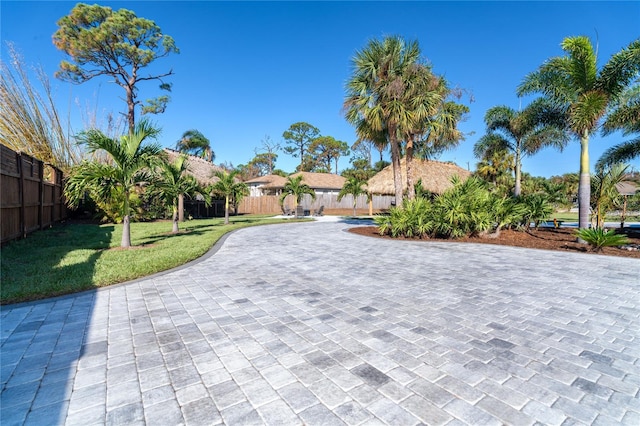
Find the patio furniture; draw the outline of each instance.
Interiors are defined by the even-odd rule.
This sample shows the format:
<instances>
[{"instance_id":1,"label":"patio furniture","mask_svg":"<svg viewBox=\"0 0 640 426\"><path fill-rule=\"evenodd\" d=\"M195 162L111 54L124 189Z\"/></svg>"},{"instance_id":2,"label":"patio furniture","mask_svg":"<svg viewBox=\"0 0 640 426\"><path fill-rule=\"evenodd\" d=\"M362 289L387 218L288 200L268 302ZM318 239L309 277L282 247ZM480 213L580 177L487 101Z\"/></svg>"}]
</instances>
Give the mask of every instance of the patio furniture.
<instances>
[{"instance_id":1,"label":"patio furniture","mask_svg":"<svg viewBox=\"0 0 640 426\"><path fill-rule=\"evenodd\" d=\"M321 216L323 215L324 205L322 205L321 207L314 212L314 216Z\"/></svg>"},{"instance_id":2,"label":"patio furniture","mask_svg":"<svg viewBox=\"0 0 640 426\"><path fill-rule=\"evenodd\" d=\"M299 205L296 208L295 212L295 216L296 218L303 217L304 215L304 211L303 206Z\"/></svg>"}]
</instances>

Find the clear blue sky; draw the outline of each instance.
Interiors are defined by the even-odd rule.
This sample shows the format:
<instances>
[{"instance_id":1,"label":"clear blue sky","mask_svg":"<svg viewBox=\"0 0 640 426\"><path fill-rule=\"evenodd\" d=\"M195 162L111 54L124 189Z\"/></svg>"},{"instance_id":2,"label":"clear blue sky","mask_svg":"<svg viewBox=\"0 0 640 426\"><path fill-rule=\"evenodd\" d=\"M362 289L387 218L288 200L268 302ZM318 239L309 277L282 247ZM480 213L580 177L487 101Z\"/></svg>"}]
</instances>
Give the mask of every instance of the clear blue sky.
<instances>
[{"instance_id":1,"label":"clear blue sky","mask_svg":"<svg viewBox=\"0 0 640 426\"><path fill-rule=\"evenodd\" d=\"M351 143L356 139L354 130L341 115L345 81L350 77L350 59L372 39L394 34L419 41L423 54L451 84L472 92L475 100L462 130L472 134L455 150L444 153L439 159L454 161L464 168L474 169L477 162L472 153L474 143L485 133L483 118L487 109L497 105L520 106L514 91L525 75L540 66L546 59L563 54L559 46L566 36L585 35L597 42L600 65L640 35L640 2L480 2L243 2L97 1L101 5L132 10L139 16L155 21L165 33L173 37L182 53L157 60L157 70L174 70L172 100L166 112L153 118L163 131L159 142L172 148L185 130L198 129L212 141L216 162L247 163L266 134L275 142L282 142L282 133L294 122L305 121L319 128L322 134ZM71 10L76 2L56 1L48 2L4 1L0 3L2 58L6 59L6 41L13 41L28 63L41 65L52 80L59 109L64 117L70 117L74 133L80 131L87 123L87 111L95 111L99 123L104 124L107 113L125 111L124 92L105 77L99 77L78 86L54 79L53 75L64 55L53 46L51 37L57 28L56 21ZM548 176L579 171L579 142L573 141L563 153L547 149L523 161L523 170L537 176ZM624 140L619 134L605 138L593 137L590 148L592 166L606 148ZM292 172L298 163L297 159L280 152L276 167ZM160 94L154 81L140 84L140 99L152 98ZM348 167L348 159L340 159L340 169Z\"/></svg>"}]
</instances>

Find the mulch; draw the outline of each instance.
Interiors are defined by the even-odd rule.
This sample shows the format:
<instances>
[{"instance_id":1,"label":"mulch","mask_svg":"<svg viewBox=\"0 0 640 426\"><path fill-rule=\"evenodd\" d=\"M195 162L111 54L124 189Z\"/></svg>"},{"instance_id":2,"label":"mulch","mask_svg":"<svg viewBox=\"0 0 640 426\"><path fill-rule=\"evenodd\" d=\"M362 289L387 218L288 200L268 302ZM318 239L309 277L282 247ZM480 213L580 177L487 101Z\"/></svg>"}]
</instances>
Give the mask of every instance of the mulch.
<instances>
[{"instance_id":1,"label":"mulch","mask_svg":"<svg viewBox=\"0 0 640 426\"><path fill-rule=\"evenodd\" d=\"M577 242L573 229L565 228L542 228L535 230L520 231L512 230L502 230L498 237L469 237L458 239L429 239L407 238L394 238L400 240L422 241L426 243L431 241L446 242L465 242L511 246L537 249L554 250L568 252L574 252L634 258L640 259L640 238L639 233L630 233L629 238L631 247L635 246L636 250L630 250L626 248L610 247L605 247L599 252L592 251L590 246ZM376 226L351 227L348 232L370 237L392 239L389 235L381 236Z\"/></svg>"}]
</instances>

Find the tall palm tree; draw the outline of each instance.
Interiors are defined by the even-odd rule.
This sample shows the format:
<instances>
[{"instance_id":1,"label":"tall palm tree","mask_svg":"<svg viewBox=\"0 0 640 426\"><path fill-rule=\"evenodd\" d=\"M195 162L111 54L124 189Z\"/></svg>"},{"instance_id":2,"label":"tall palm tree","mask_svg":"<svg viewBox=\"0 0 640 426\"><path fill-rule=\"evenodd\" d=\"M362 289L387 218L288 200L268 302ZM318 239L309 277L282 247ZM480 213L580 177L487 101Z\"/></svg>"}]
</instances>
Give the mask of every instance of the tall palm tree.
<instances>
[{"instance_id":1,"label":"tall palm tree","mask_svg":"<svg viewBox=\"0 0 640 426\"><path fill-rule=\"evenodd\" d=\"M337 197L337 201L340 202L344 196L348 195L352 195L353 199L353 216L356 217L356 212L357 196L363 195L367 193L364 187L365 182L357 178L352 176L347 179L339 192Z\"/></svg>"},{"instance_id":2,"label":"tall palm tree","mask_svg":"<svg viewBox=\"0 0 640 426\"><path fill-rule=\"evenodd\" d=\"M213 193L217 195L225 197L225 219L224 224L229 224L229 212L230 200L235 196L248 194L249 190L245 183L236 180L236 176L239 172L235 170L230 172L226 171L216 171L214 174L219 180L214 184L210 188Z\"/></svg>"},{"instance_id":3,"label":"tall palm tree","mask_svg":"<svg viewBox=\"0 0 640 426\"><path fill-rule=\"evenodd\" d=\"M156 195L163 201L172 206L172 218L173 224L172 233L177 233L179 230L178 220L179 216L179 198L185 196L192 197L198 195L202 196L209 205L210 198L199 184L195 177L187 173L188 167L188 162L186 156L182 155L175 159L173 163L167 162L162 162L156 171L155 179L150 184L147 189L150 193Z\"/></svg>"},{"instance_id":4,"label":"tall palm tree","mask_svg":"<svg viewBox=\"0 0 640 426\"><path fill-rule=\"evenodd\" d=\"M98 130L93 129L81 133L78 138L79 142L86 146L88 152L105 151L111 159L111 163L84 162L72 169L70 176L65 186L64 194L70 206L76 207L87 191L93 199L106 200L110 202L122 202L123 228L121 247L131 247L130 228L130 197L136 186L149 181L151 176L149 171L153 164L159 160L162 150L158 144L143 145L144 140L157 137L160 131L152 126L148 120L141 120L135 127L133 132L120 138L120 140L109 138ZM114 194L123 194L123 200L114 200Z\"/></svg>"},{"instance_id":5,"label":"tall palm tree","mask_svg":"<svg viewBox=\"0 0 640 426\"><path fill-rule=\"evenodd\" d=\"M513 153L515 160L515 187L513 193L516 197L521 195L522 157L534 154L544 147L551 146L561 150L565 147L568 141L568 134L562 127L562 122L544 99L540 98L532 103L523 110L517 111L507 106L498 106L491 108L486 112L484 120L487 126L487 134L478 140L474 147L474 156L481 158L494 151L507 151Z\"/></svg>"},{"instance_id":6,"label":"tall palm tree","mask_svg":"<svg viewBox=\"0 0 640 426\"><path fill-rule=\"evenodd\" d=\"M280 197L280 203L283 204L285 199L288 195L292 195L294 198L294 210L296 209L303 196L308 193L314 201L317 198L314 190L308 185L302 182L303 177L304 176L300 175L295 177L289 176L282 190Z\"/></svg>"},{"instance_id":7,"label":"tall palm tree","mask_svg":"<svg viewBox=\"0 0 640 426\"><path fill-rule=\"evenodd\" d=\"M613 55L607 63L598 71L597 56L589 39L583 36L565 38L560 46L568 55L549 59L535 71L526 76L517 90L519 96L535 93L540 93L557 108L563 111L565 121L572 134L580 140L581 148L580 161L579 208L579 228L589 227L590 191L590 172L588 146L590 137L597 129L609 106L613 104L629 83L637 78L640 65L640 39L633 41L628 47Z\"/></svg>"},{"instance_id":8,"label":"tall palm tree","mask_svg":"<svg viewBox=\"0 0 640 426\"><path fill-rule=\"evenodd\" d=\"M612 166L617 163L627 162L635 158L640 157L640 84L636 84L624 94L619 104L610 113L603 124L603 135L608 135L616 131L621 130L624 136L637 135L633 139L623 142L606 150L596 164L596 169L600 169Z\"/></svg>"},{"instance_id":9,"label":"tall palm tree","mask_svg":"<svg viewBox=\"0 0 640 426\"><path fill-rule=\"evenodd\" d=\"M403 129L410 128L414 120L414 109L406 103L406 93L409 89L407 77L410 67L417 66L420 59L420 50L417 41L407 42L400 36L391 36L381 40L371 40L363 50L357 52L353 60L353 74L347 83L344 105L346 119L355 126L359 137L368 140L379 140L380 133L384 132L390 147L392 164L394 175L394 190L397 205L401 205L403 189L400 167L400 145L403 135Z\"/></svg>"},{"instance_id":10,"label":"tall palm tree","mask_svg":"<svg viewBox=\"0 0 640 426\"><path fill-rule=\"evenodd\" d=\"M210 162L215 161L215 154L211 148L209 139L204 136L200 131L193 129L184 132L181 138L176 145L176 149L181 152L201 157Z\"/></svg>"}]
</instances>

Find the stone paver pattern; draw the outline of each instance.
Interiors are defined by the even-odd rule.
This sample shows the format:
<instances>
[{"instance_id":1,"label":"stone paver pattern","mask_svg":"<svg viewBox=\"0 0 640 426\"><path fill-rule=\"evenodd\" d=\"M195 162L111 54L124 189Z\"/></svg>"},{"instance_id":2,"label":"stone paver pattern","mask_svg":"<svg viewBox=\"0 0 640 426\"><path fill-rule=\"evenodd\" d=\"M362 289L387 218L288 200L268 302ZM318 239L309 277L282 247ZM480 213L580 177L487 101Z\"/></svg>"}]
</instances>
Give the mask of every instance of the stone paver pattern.
<instances>
[{"instance_id":1,"label":"stone paver pattern","mask_svg":"<svg viewBox=\"0 0 640 426\"><path fill-rule=\"evenodd\" d=\"M54 424L240 425L427 424L431 425L640 424L640 264L638 260L472 244L380 240L343 232L353 223L317 222L248 228L230 234L213 255L187 267L122 285L44 301L1 307L1 375L0 420L3 426Z\"/></svg>"}]
</instances>

